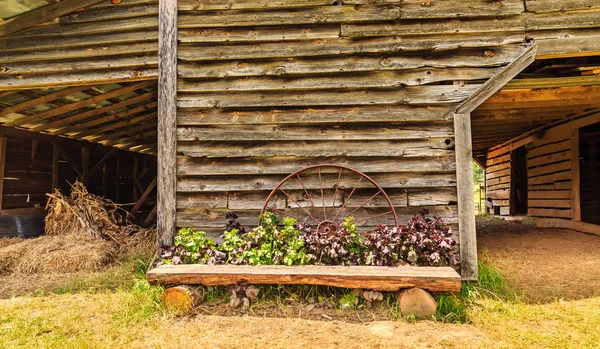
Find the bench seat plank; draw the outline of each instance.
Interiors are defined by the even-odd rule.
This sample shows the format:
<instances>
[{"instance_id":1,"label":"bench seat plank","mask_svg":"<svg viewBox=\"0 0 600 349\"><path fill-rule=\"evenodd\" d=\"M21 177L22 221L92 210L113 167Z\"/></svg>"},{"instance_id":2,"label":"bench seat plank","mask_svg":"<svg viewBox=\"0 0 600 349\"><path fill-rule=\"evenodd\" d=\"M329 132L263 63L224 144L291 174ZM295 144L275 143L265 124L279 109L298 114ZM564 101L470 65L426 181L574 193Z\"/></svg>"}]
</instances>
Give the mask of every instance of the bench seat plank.
<instances>
[{"instance_id":1,"label":"bench seat plank","mask_svg":"<svg viewBox=\"0 0 600 349\"><path fill-rule=\"evenodd\" d=\"M353 266L282 266L278 265L260 266L234 265L211 265L191 264L189 265L162 265L147 272L146 277L149 283L165 285L202 285L206 286L231 285L240 282L246 282L250 284L298 284L332 286L336 287L369 289L381 291L397 291L401 289L417 287L433 292L460 292L461 286L461 277L452 267L413 267L407 266L399 267Z\"/></svg>"}]
</instances>

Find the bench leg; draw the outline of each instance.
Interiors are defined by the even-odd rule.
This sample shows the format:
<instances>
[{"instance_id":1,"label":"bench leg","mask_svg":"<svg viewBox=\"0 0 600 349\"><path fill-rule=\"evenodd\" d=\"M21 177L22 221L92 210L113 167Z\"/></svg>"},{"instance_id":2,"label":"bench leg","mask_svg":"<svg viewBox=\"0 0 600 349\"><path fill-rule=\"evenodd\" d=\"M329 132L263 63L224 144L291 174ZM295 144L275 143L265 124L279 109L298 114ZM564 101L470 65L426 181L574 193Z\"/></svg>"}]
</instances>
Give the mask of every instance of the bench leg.
<instances>
[{"instance_id":1,"label":"bench leg","mask_svg":"<svg viewBox=\"0 0 600 349\"><path fill-rule=\"evenodd\" d=\"M181 285L183 286L178 286L169 288L164 291L163 298L165 304L169 308L180 311L186 311L192 309L201 303L204 297L204 291L203 289L185 285Z\"/></svg>"},{"instance_id":2,"label":"bench leg","mask_svg":"<svg viewBox=\"0 0 600 349\"><path fill-rule=\"evenodd\" d=\"M424 319L429 318L436 313L437 305L433 297L425 290L418 288L412 288L400 292L398 296L398 301L400 306L400 310L403 316L414 316L418 319Z\"/></svg>"}]
</instances>

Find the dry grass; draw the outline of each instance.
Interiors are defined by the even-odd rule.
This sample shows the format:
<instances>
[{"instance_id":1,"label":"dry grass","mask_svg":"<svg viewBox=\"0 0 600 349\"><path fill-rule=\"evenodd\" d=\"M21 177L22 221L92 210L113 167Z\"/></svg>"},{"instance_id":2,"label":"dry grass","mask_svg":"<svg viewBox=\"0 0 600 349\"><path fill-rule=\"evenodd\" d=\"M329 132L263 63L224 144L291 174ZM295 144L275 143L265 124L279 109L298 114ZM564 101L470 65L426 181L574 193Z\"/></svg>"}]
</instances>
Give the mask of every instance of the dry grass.
<instances>
[{"instance_id":1,"label":"dry grass","mask_svg":"<svg viewBox=\"0 0 600 349\"><path fill-rule=\"evenodd\" d=\"M8 274L13 273L22 274L45 273L70 273L82 271L95 271L111 262L114 258L115 250L112 244L104 240L71 235L63 236L44 236L33 239L28 239L0 248L0 274Z\"/></svg>"}]
</instances>

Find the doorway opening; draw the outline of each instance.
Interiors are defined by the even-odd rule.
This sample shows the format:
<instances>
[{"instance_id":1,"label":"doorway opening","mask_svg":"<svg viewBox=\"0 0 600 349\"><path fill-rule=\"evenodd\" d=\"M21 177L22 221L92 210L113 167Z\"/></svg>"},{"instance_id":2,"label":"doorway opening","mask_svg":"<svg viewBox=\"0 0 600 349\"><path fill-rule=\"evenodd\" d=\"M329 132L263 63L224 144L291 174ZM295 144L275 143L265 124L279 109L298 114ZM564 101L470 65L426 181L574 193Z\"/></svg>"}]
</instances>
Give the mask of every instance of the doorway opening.
<instances>
[{"instance_id":1,"label":"doorway opening","mask_svg":"<svg viewBox=\"0 0 600 349\"><path fill-rule=\"evenodd\" d=\"M510 200L510 215L526 215L528 210L527 193L528 189L527 166L527 151L525 145L516 149L511 152L511 167Z\"/></svg>"}]
</instances>

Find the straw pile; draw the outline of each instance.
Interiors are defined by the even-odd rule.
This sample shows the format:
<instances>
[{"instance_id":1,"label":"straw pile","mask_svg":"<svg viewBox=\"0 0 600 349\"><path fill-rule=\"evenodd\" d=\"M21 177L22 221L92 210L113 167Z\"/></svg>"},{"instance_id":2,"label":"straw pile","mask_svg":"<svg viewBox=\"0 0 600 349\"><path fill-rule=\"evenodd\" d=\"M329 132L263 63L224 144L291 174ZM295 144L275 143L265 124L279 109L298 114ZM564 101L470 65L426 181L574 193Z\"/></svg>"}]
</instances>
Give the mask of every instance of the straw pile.
<instances>
[{"instance_id":1,"label":"straw pile","mask_svg":"<svg viewBox=\"0 0 600 349\"><path fill-rule=\"evenodd\" d=\"M115 255L115 247L110 242L100 239L71 235L64 236L44 236L33 239L24 239L20 242L0 248L0 275L19 273L68 273L80 271L94 271L111 262Z\"/></svg>"},{"instance_id":2,"label":"straw pile","mask_svg":"<svg viewBox=\"0 0 600 349\"><path fill-rule=\"evenodd\" d=\"M45 219L45 229L47 235L55 236L69 235L86 236L113 242L121 250L125 250L129 247L148 241L154 236L152 229L145 229L129 222L129 213L113 202L88 192L83 183L77 182L72 185L71 196L65 196L58 190L51 194L46 207L48 213Z\"/></svg>"},{"instance_id":3,"label":"straw pile","mask_svg":"<svg viewBox=\"0 0 600 349\"><path fill-rule=\"evenodd\" d=\"M33 239L0 239L0 275L16 273L68 273L82 271L95 271L113 261L118 254L153 245L153 229L144 229L130 222L128 213L113 202L89 193L82 183L76 182L72 187L72 193L67 197L58 191L49 195L47 206L48 213L45 219L46 235Z\"/></svg>"}]
</instances>

